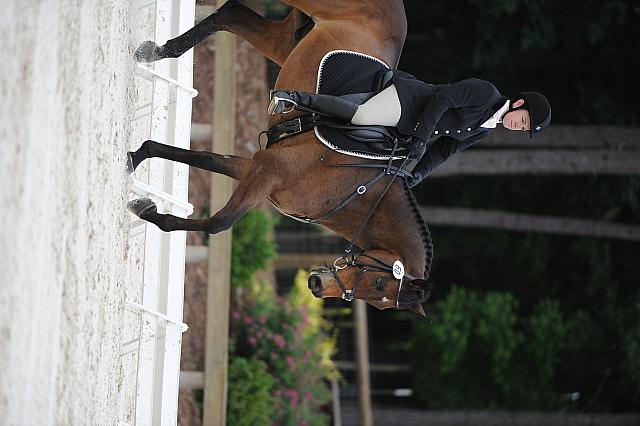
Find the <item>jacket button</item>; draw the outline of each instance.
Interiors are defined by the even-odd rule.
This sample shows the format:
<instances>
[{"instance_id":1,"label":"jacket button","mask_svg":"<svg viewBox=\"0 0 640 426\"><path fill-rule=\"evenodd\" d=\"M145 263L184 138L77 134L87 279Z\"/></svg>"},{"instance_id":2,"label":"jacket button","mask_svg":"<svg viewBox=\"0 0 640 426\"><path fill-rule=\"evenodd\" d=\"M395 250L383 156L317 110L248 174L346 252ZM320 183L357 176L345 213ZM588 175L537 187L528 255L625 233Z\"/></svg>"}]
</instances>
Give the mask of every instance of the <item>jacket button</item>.
<instances>
[{"instance_id":1,"label":"jacket button","mask_svg":"<svg viewBox=\"0 0 640 426\"><path fill-rule=\"evenodd\" d=\"M470 126L468 129L467 127L467 131L471 131L471 130Z\"/></svg>"},{"instance_id":2,"label":"jacket button","mask_svg":"<svg viewBox=\"0 0 640 426\"><path fill-rule=\"evenodd\" d=\"M448 134L450 133L449 130L446 130L445 133Z\"/></svg>"},{"instance_id":3,"label":"jacket button","mask_svg":"<svg viewBox=\"0 0 640 426\"><path fill-rule=\"evenodd\" d=\"M434 134L438 134L438 130L436 130L435 129Z\"/></svg>"},{"instance_id":4,"label":"jacket button","mask_svg":"<svg viewBox=\"0 0 640 426\"><path fill-rule=\"evenodd\" d=\"M461 133L461 130L457 130L457 133Z\"/></svg>"}]
</instances>

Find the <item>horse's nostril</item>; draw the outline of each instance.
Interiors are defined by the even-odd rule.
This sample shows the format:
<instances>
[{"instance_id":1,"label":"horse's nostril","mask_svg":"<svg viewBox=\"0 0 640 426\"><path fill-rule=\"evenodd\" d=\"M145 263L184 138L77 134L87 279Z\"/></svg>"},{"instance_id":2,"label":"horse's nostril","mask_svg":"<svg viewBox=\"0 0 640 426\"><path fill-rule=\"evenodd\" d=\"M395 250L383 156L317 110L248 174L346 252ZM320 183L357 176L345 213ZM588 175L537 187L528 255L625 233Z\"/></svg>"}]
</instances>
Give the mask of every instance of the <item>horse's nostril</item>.
<instances>
[{"instance_id":1,"label":"horse's nostril","mask_svg":"<svg viewBox=\"0 0 640 426\"><path fill-rule=\"evenodd\" d=\"M321 278L316 275L311 275L308 280L308 288L313 291L318 291L322 289L322 282Z\"/></svg>"}]
</instances>

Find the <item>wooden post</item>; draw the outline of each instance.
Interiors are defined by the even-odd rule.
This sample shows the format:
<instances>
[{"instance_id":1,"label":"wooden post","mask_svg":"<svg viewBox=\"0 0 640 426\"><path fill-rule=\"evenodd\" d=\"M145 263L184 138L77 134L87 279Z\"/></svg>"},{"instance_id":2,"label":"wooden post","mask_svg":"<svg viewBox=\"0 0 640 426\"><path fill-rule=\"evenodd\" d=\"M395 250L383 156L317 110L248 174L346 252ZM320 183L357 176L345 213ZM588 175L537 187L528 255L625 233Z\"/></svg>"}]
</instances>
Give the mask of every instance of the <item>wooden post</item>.
<instances>
[{"instance_id":1,"label":"wooden post","mask_svg":"<svg viewBox=\"0 0 640 426\"><path fill-rule=\"evenodd\" d=\"M203 425L208 426L226 425L227 381L230 284L231 230L210 236L209 243L209 256L207 302L207 308L204 405L203 410ZM214 96L212 135L212 150L219 153L233 154L235 135L235 92L236 88L235 67L236 36L226 32L216 33ZM232 181L228 178L218 174L212 174L210 209L212 214L220 210L230 198L233 190ZM223 4L225 0L218 0L218 7Z\"/></svg>"},{"instance_id":2,"label":"wooden post","mask_svg":"<svg viewBox=\"0 0 640 426\"><path fill-rule=\"evenodd\" d=\"M340 399L340 386L338 380L338 372L333 372L331 378L332 400L333 422L333 426L342 426L341 406Z\"/></svg>"},{"instance_id":3,"label":"wooden post","mask_svg":"<svg viewBox=\"0 0 640 426\"><path fill-rule=\"evenodd\" d=\"M573 175L640 175L640 153L629 151L615 151L606 149L588 150L544 149L536 150L514 149L471 149L454 156L435 171L432 176L437 177L444 177L458 175L554 175L562 176Z\"/></svg>"},{"instance_id":4,"label":"wooden post","mask_svg":"<svg viewBox=\"0 0 640 426\"><path fill-rule=\"evenodd\" d=\"M441 225L480 228L537 233L544 233L556 235L573 235L597 238L606 238L633 241L640 241L640 226L626 223L619 223L578 218L515 213L505 211L455 207L421 206L421 211L424 217L429 218L429 225Z\"/></svg>"},{"instance_id":5,"label":"wooden post","mask_svg":"<svg viewBox=\"0 0 640 426\"><path fill-rule=\"evenodd\" d=\"M359 402L361 418L361 424L364 426L373 426L370 382L369 369L368 334L367 307L366 302L356 299L354 302L354 318L356 337L357 384L358 383Z\"/></svg>"}]
</instances>

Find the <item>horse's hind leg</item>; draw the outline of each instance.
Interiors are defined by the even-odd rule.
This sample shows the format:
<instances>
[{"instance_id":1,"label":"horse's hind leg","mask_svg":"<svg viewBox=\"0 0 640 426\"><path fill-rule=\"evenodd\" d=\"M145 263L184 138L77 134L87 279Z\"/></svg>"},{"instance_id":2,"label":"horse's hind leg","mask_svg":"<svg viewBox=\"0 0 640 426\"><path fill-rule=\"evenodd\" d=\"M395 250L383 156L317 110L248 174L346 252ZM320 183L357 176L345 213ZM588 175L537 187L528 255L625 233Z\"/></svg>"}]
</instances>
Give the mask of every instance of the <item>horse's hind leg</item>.
<instances>
[{"instance_id":1,"label":"horse's hind leg","mask_svg":"<svg viewBox=\"0 0 640 426\"><path fill-rule=\"evenodd\" d=\"M192 151L156 142L151 140L146 140L137 151L128 153L127 164L127 172L132 173L143 160L150 158L157 157L182 163L202 169L225 175L238 180L242 179L251 168L252 161L251 159L230 155L222 155L205 151Z\"/></svg>"},{"instance_id":2,"label":"horse's hind leg","mask_svg":"<svg viewBox=\"0 0 640 426\"><path fill-rule=\"evenodd\" d=\"M152 42L146 42L141 45L136 52L136 60L149 62L165 58L176 58L212 34L218 31L228 31L237 35L249 42L264 56L278 64L282 65L301 37L299 30L307 21L301 13L295 10L290 13L283 21L273 21L266 19L242 4L237 0L228 0L223 6L192 28L176 38L169 40L162 46L157 46Z\"/></svg>"},{"instance_id":3,"label":"horse's hind leg","mask_svg":"<svg viewBox=\"0 0 640 426\"><path fill-rule=\"evenodd\" d=\"M198 231L204 231L213 234L223 231L231 227L242 215L262 201L273 186L276 178L268 175L262 175L258 172L252 170L240 183L225 206L210 218L202 220L187 219L168 214L161 214L157 212L157 208L153 201L145 198L131 201L128 205L129 210L142 219L153 223L166 232L177 230Z\"/></svg>"}]
</instances>

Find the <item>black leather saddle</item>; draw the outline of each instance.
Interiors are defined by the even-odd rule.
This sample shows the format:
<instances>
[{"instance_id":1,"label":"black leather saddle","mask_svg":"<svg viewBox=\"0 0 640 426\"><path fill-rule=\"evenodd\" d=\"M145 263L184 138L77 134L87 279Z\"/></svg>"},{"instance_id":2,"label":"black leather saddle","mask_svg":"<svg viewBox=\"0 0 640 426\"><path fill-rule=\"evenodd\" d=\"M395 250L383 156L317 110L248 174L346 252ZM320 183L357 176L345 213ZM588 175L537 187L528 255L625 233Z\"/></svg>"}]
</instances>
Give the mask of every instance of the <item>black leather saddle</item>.
<instances>
[{"instance_id":1,"label":"black leather saddle","mask_svg":"<svg viewBox=\"0 0 640 426\"><path fill-rule=\"evenodd\" d=\"M312 113L308 113L302 116L276 125L269 129L267 147L280 140L313 129L322 143L339 152L374 159L387 160L391 157L398 158L408 156L416 150L412 137L400 134L395 127L354 125L337 122L328 117ZM343 51L335 51L327 54L321 63L318 75L318 93L343 97L357 104L362 104L379 92L392 84L393 72L382 62L369 56L355 52Z\"/></svg>"}]
</instances>

